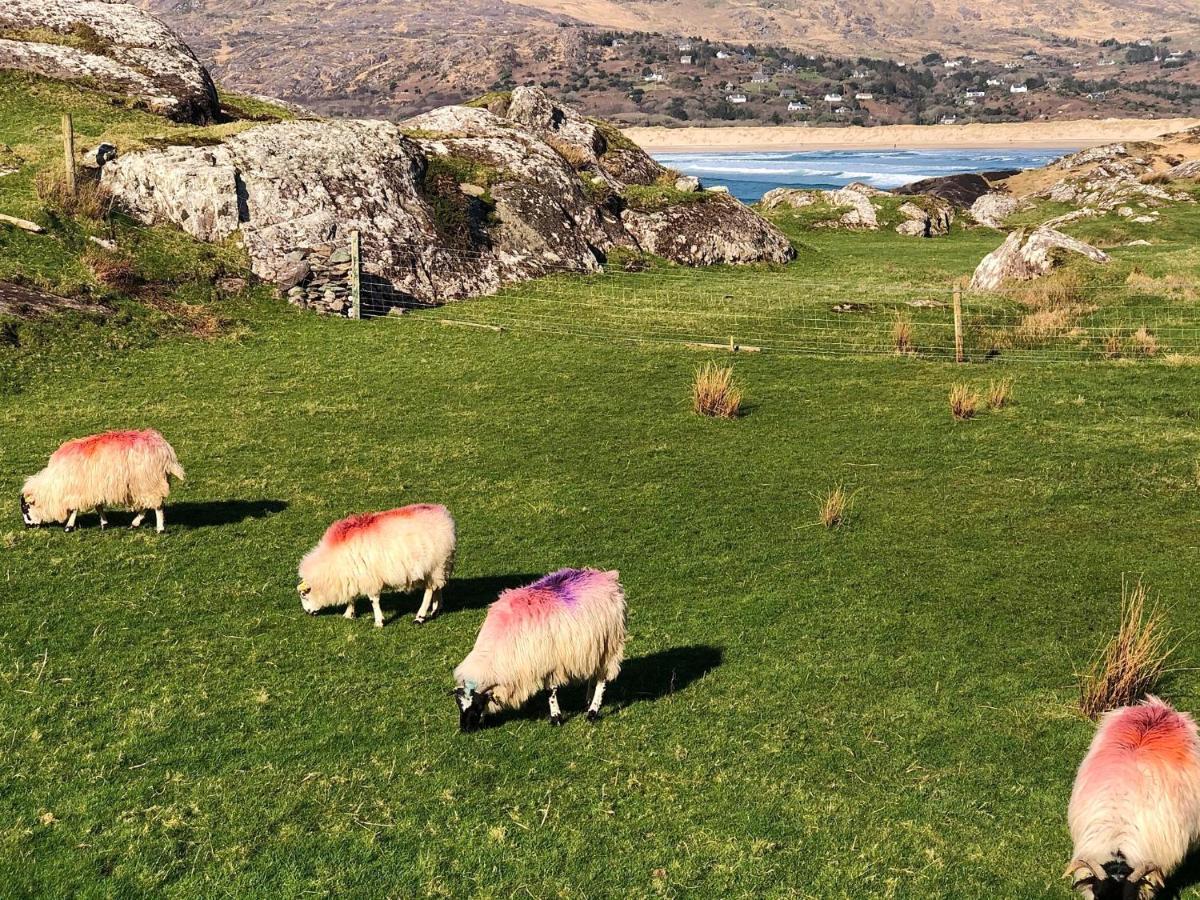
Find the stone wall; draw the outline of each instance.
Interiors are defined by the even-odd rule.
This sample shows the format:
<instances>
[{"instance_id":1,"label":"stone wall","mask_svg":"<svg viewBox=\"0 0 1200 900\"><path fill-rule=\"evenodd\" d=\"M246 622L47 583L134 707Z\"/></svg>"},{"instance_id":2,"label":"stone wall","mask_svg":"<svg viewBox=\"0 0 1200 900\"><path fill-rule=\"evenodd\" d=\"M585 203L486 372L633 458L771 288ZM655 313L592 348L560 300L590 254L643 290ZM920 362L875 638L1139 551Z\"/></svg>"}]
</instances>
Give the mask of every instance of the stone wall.
<instances>
[{"instance_id":1,"label":"stone wall","mask_svg":"<svg viewBox=\"0 0 1200 900\"><path fill-rule=\"evenodd\" d=\"M326 244L312 249L303 259L309 274L285 292L288 302L294 305L322 313L348 317L352 311L351 266L351 255L348 247Z\"/></svg>"}]
</instances>

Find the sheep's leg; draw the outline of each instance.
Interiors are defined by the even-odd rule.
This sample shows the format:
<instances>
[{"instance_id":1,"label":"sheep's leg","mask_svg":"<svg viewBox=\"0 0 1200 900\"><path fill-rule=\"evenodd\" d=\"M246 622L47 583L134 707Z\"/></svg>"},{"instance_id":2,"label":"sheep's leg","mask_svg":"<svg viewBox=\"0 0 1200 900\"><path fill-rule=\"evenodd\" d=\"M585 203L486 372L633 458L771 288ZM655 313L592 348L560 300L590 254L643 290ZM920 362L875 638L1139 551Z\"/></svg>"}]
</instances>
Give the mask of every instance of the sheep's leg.
<instances>
[{"instance_id":1,"label":"sheep's leg","mask_svg":"<svg viewBox=\"0 0 1200 900\"><path fill-rule=\"evenodd\" d=\"M131 523L130 528L135 529L139 528L142 524L147 514L147 510L143 510L137 514Z\"/></svg>"},{"instance_id":2,"label":"sheep's leg","mask_svg":"<svg viewBox=\"0 0 1200 900\"><path fill-rule=\"evenodd\" d=\"M76 526L77 510L70 510L68 519L63 530L68 533L75 531Z\"/></svg>"},{"instance_id":3,"label":"sheep's leg","mask_svg":"<svg viewBox=\"0 0 1200 900\"><path fill-rule=\"evenodd\" d=\"M432 600L432 607L430 613L431 618L439 614L442 601L442 588L438 588L433 591Z\"/></svg>"},{"instance_id":4,"label":"sheep's leg","mask_svg":"<svg viewBox=\"0 0 1200 900\"><path fill-rule=\"evenodd\" d=\"M557 685L550 690L549 702L550 716L549 721L552 726L559 726L563 724L563 718L561 713L557 696Z\"/></svg>"},{"instance_id":5,"label":"sheep's leg","mask_svg":"<svg viewBox=\"0 0 1200 900\"><path fill-rule=\"evenodd\" d=\"M161 534L165 531L165 520L164 511L162 507L154 509L156 520L156 533Z\"/></svg>"},{"instance_id":6,"label":"sheep's leg","mask_svg":"<svg viewBox=\"0 0 1200 900\"><path fill-rule=\"evenodd\" d=\"M587 712L587 717L589 721L595 722L600 716L600 710L606 685L606 681L602 679L597 679L593 696Z\"/></svg>"},{"instance_id":7,"label":"sheep's leg","mask_svg":"<svg viewBox=\"0 0 1200 900\"><path fill-rule=\"evenodd\" d=\"M420 608L415 617L414 622L419 625L424 623L433 616L435 609L433 605L433 599L435 595L435 590L427 585L425 588L423 600Z\"/></svg>"},{"instance_id":8,"label":"sheep's leg","mask_svg":"<svg viewBox=\"0 0 1200 900\"><path fill-rule=\"evenodd\" d=\"M382 609L380 603L380 595L372 595L370 598L373 610L375 627L380 628L384 627L384 619Z\"/></svg>"},{"instance_id":9,"label":"sheep's leg","mask_svg":"<svg viewBox=\"0 0 1200 900\"><path fill-rule=\"evenodd\" d=\"M347 603L343 616L347 619L355 619L357 614L354 600L352 600Z\"/></svg>"},{"instance_id":10,"label":"sheep's leg","mask_svg":"<svg viewBox=\"0 0 1200 900\"><path fill-rule=\"evenodd\" d=\"M106 514L104 507L101 505L96 508L99 516L100 526L102 530L106 529L108 525Z\"/></svg>"}]
</instances>

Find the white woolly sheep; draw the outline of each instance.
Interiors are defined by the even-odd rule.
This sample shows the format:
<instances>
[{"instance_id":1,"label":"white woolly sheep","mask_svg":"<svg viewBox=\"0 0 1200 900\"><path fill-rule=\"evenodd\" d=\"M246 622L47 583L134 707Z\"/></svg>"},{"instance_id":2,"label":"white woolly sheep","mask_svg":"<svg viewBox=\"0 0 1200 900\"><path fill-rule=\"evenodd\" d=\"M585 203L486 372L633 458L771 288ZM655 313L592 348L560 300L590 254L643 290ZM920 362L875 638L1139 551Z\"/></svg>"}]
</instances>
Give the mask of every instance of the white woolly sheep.
<instances>
[{"instance_id":1,"label":"white woolly sheep","mask_svg":"<svg viewBox=\"0 0 1200 900\"><path fill-rule=\"evenodd\" d=\"M562 724L556 689L575 680L595 680L595 686L587 714L589 721L597 720L606 684L617 676L622 662L626 638L626 602L618 572L589 569L563 569L524 587L505 591L489 608L475 645L454 673L461 731L473 731L480 727L484 715L519 706L542 689L550 689L550 723Z\"/></svg>"},{"instance_id":2,"label":"white woolly sheep","mask_svg":"<svg viewBox=\"0 0 1200 900\"><path fill-rule=\"evenodd\" d=\"M106 507L125 507L137 511L131 527L140 527L149 509L155 512L157 533L165 531L163 502L170 492L170 478L183 480L185 475L173 448L156 430L115 431L68 441L56 450L43 470L27 479L21 493L20 503L23 521L28 527L64 521L66 532L74 531L78 513L98 510L102 530L107 526Z\"/></svg>"},{"instance_id":3,"label":"white woolly sheep","mask_svg":"<svg viewBox=\"0 0 1200 900\"><path fill-rule=\"evenodd\" d=\"M1150 900L1164 887L1165 882L1200 838L1200 744L1195 721L1153 696L1141 704L1119 708L1106 714L1078 771L1069 805L1068 820L1075 853L1066 873L1085 900Z\"/></svg>"},{"instance_id":4,"label":"white woolly sheep","mask_svg":"<svg viewBox=\"0 0 1200 900\"><path fill-rule=\"evenodd\" d=\"M419 625L436 615L441 605L441 593L451 577L456 549L455 523L446 508L440 505L416 504L388 511L354 516L336 522L328 528L321 540L302 560L299 567L301 604L306 613L316 614L319 609L345 605L345 618L355 618L355 598L366 595L372 603L376 627L384 627L379 595L387 588L406 591L424 586L424 599L414 621Z\"/></svg>"}]
</instances>

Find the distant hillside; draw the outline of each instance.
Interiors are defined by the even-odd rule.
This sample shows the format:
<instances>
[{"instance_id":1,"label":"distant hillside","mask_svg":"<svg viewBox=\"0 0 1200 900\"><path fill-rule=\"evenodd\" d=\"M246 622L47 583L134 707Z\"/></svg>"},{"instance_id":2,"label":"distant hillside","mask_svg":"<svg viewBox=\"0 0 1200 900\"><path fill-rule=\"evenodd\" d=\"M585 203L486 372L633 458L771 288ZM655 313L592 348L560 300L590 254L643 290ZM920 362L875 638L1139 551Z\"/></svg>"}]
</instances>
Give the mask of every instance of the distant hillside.
<instances>
[{"instance_id":1,"label":"distant hillside","mask_svg":"<svg viewBox=\"0 0 1200 900\"><path fill-rule=\"evenodd\" d=\"M689 0L627 2L614 0L458 0L453 4L436 0L261 0L249 8L239 0L140 0L184 34L224 84L300 103L327 114L403 117L515 84L543 84L567 102L626 124L717 124L736 120L751 123L871 124L1200 115L1200 63L1191 52L1200 24L1189 0L1113 2L1109 0L1043 0L1029 13L1018 0L986 0L970 5L937 0L869 0L851 7L830 2Z\"/></svg>"}]
</instances>

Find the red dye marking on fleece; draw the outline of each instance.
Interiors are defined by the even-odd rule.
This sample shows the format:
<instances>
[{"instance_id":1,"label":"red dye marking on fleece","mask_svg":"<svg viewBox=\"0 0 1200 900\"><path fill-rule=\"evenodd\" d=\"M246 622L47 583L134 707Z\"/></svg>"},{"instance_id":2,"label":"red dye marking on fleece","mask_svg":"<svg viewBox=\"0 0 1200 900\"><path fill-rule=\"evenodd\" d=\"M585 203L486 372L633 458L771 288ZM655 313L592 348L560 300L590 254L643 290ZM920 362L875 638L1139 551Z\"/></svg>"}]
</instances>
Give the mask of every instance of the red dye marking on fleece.
<instances>
[{"instance_id":1,"label":"red dye marking on fleece","mask_svg":"<svg viewBox=\"0 0 1200 900\"><path fill-rule=\"evenodd\" d=\"M368 531L383 522L395 518L403 518L438 509L437 505L427 504L415 504L388 511L353 515L332 524L325 533L323 541L332 544L339 544Z\"/></svg>"},{"instance_id":2,"label":"red dye marking on fleece","mask_svg":"<svg viewBox=\"0 0 1200 900\"><path fill-rule=\"evenodd\" d=\"M113 431L72 440L65 443L55 452L54 456L93 456L99 449L112 447L128 450L139 444L155 442L162 439L157 432L150 430L143 431L131 430Z\"/></svg>"},{"instance_id":3,"label":"red dye marking on fleece","mask_svg":"<svg viewBox=\"0 0 1200 900\"><path fill-rule=\"evenodd\" d=\"M1169 764L1174 766L1193 765L1195 758L1195 739L1184 717L1167 707L1155 705L1144 705L1123 709L1111 724L1106 736L1102 762L1115 765L1130 757Z\"/></svg>"}]
</instances>

